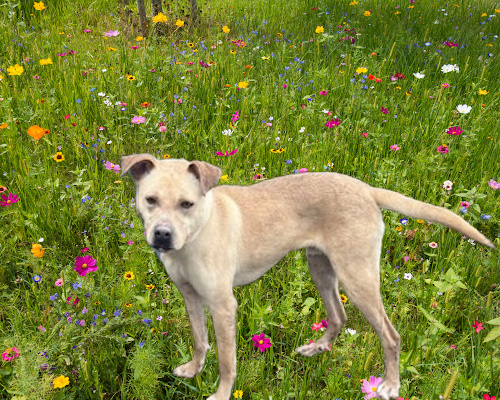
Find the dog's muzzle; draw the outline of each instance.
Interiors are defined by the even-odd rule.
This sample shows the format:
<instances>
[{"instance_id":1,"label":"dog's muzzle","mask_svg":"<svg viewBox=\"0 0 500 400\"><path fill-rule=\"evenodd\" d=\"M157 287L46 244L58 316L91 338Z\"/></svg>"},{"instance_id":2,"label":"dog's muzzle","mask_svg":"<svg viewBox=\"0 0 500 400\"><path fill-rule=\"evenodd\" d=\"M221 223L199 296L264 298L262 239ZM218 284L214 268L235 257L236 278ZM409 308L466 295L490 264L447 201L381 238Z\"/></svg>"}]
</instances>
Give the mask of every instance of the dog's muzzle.
<instances>
[{"instance_id":1,"label":"dog's muzzle","mask_svg":"<svg viewBox=\"0 0 500 400\"><path fill-rule=\"evenodd\" d=\"M172 230L166 226L157 226L154 231L154 239L152 247L158 251L167 251L173 248L172 244L173 240L172 236L173 236Z\"/></svg>"}]
</instances>

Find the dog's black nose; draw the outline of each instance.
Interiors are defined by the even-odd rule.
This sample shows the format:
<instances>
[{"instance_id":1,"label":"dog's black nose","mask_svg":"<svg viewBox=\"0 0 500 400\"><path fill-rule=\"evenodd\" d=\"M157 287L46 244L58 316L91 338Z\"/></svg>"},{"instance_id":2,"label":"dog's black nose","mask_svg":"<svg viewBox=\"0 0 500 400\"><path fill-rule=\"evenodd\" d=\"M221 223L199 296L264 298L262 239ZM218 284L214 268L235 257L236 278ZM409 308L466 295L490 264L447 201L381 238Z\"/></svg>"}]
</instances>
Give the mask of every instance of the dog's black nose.
<instances>
[{"instance_id":1,"label":"dog's black nose","mask_svg":"<svg viewBox=\"0 0 500 400\"><path fill-rule=\"evenodd\" d=\"M153 247L157 249L166 250L171 249L172 247L172 232L170 228L164 226L160 226L155 229L154 234L154 242Z\"/></svg>"}]
</instances>

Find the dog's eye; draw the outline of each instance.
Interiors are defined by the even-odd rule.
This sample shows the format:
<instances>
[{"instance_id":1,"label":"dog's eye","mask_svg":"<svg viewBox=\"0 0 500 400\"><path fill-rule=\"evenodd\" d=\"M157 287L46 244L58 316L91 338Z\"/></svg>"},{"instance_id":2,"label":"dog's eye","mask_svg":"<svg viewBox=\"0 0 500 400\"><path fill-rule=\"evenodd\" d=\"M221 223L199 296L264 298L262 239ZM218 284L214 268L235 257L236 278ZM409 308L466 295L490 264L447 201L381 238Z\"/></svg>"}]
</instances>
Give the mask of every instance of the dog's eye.
<instances>
[{"instance_id":1,"label":"dog's eye","mask_svg":"<svg viewBox=\"0 0 500 400\"><path fill-rule=\"evenodd\" d=\"M157 203L157 199L153 196L148 196L147 195L146 200L149 205L155 205Z\"/></svg>"},{"instance_id":2,"label":"dog's eye","mask_svg":"<svg viewBox=\"0 0 500 400\"><path fill-rule=\"evenodd\" d=\"M182 201L181 204L180 204L182 208L186 209L190 209L194 204L193 202L187 201Z\"/></svg>"}]
</instances>

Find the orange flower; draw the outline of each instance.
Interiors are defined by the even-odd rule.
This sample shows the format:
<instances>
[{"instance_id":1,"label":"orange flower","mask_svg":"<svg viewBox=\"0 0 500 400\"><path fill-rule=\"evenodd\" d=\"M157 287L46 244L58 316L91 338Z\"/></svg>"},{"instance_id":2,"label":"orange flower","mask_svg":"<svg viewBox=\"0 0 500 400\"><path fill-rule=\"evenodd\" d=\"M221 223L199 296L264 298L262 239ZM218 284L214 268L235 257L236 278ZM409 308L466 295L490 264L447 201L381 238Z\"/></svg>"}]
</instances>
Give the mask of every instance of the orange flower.
<instances>
[{"instance_id":1,"label":"orange flower","mask_svg":"<svg viewBox=\"0 0 500 400\"><path fill-rule=\"evenodd\" d=\"M141 104L143 107L149 107L150 105L150 103L149 102L145 102Z\"/></svg>"},{"instance_id":2,"label":"orange flower","mask_svg":"<svg viewBox=\"0 0 500 400\"><path fill-rule=\"evenodd\" d=\"M40 127L36 125L34 125L30 127L27 132L34 140L38 141L44 134L48 133L47 131Z\"/></svg>"},{"instance_id":3,"label":"orange flower","mask_svg":"<svg viewBox=\"0 0 500 400\"><path fill-rule=\"evenodd\" d=\"M5 129L9 126L4 123L3 123L1 124L0 125L0 129Z\"/></svg>"},{"instance_id":4,"label":"orange flower","mask_svg":"<svg viewBox=\"0 0 500 400\"><path fill-rule=\"evenodd\" d=\"M40 244L36 243L34 243L33 242L31 251L35 257L40 258L44 255L44 250L46 250L42 248Z\"/></svg>"}]
</instances>

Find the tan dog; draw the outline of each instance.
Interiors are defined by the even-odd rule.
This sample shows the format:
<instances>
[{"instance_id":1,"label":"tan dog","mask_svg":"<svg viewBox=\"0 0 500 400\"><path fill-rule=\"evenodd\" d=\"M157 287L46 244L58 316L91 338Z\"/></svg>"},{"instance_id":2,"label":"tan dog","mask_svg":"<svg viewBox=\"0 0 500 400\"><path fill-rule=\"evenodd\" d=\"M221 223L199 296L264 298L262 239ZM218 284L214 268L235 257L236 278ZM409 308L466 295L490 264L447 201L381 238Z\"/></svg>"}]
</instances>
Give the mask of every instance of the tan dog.
<instances>
[{"instance_id":1,"label":"tan dog","mask_svg":"<svg viewBox=\"0 0 500 400\"><path fill-rule=\"evenodd\" d=\"M322 297L329 320L325 334L316 342L297 348L298 353L308 356L324 351L346 321L346 316L339 297L338 282L342 285L352 302L357 306L380 337L385 356L385 380L377 389L378 397L384 399L397 398L399 390L399 357L400 337L385 313L380 293L379 265L384 226L380 208L390 209L408 216L439 222L493 249L493 243L461 218L449 210L421 202L391 191L374 188L356 179L336 173L309 173L280 177L249 186L216 186L222 173L219 168L204 162L168 159L160 161L147 153L122 157L122 174L130 172L136 183L136 209L144 224L148 243L157 253L170 277L183 295L192 327L194 342L194 355L191 361L174 369L175 376L191 378L202 370L209 345L204 310L207 306L212 316L217 343L220 377L219 388L208 400L229 400L236 375L236 317L237 303L233 294L233 287L250 283L260 277L290 251L306 247L310 273Z\"/></svg>"}]
</instances>

